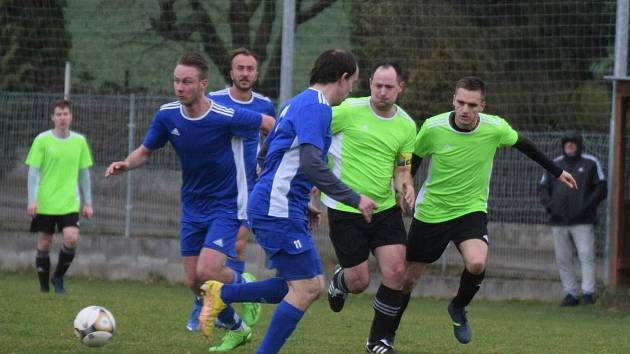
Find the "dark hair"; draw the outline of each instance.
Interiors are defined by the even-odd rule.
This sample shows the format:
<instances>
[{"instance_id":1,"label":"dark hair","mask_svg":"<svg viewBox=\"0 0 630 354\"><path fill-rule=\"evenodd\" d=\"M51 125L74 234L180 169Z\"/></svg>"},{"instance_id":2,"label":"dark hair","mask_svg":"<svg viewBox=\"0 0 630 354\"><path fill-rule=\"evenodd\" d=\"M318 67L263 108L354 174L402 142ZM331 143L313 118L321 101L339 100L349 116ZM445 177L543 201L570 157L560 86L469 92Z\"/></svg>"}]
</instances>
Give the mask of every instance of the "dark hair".
<instances>
[{"instance_id":1,"label":"dark hair","mask_svg":"<svg viewBox=\"0 0 630 354\"><path fill-rule=\"evenodd\" d=\"M240 47L230 52L230 67L232 64L232 62L235 57L239 55L252 56L256 61L258 65L258 58L253 52L246 48L242 47Z\"/></svg>"},{"instance_id":2,"label":"dark hair","mask_svg":"<svg viewBox=\"0 0 630 354\"><path fill-rule=\"evenodd\" d=\"M391 60L386 60L378 62L372 67L372 68L370 76L370 79L372 79L374 75L375 72L380 68L386 69L392 67L395 71L397 76L397 80L399 83L403 81L406 81L405 73L403 71L401 66L399 62Z\"/></svg>"},{"instance_id":3,"label":"dark hair","mask_svg":"<svg viewBox=\"0 0 630 354\"><path fill-rule=\"evenodd\" d=\"M342 49L330 49L320 54L316 60L310 73L309 85L318 84L324 84L333 83L339 80L345 72L350 76L351 76L357 71L357 62L353 55L349 51Z\"/></svg>"},{"instance_id":4,"label":"dark hair","mask_svg":"<svg viewBox=\"0 0 630 354\"><path fill-rule=\"evenodd\" d=\"M195 67L199 72L199 76L200 80L208 79L208 62L201 54L194 52L190 52L181 56L176 64L181 65Z\"/></svg>"},{"instance_id":5,"label":"dark hair","mask_svg":"<svg viewBox=\"0 0 630 354\"><path fill-rule=\"evenodd\" d=\"M481 91L482 98L485 98L485 84L480 78L472 76L468 76L470 77L465 77L456 82L455 92L460 88L462 88L471 91Z\"/></svg>"},{"instance_id":6,"label":"dark hair","mask_svg":"<svg viewBox=\"0 0 630 354\"><path fill-rule=\"evenodd\" d=\"M70 101L65 99L61 99L56 101L52 104L51 115L54 115L54 112L56 108L64 109L66 108L72 112L72 109Z\"/></svg>"}]
</instances>

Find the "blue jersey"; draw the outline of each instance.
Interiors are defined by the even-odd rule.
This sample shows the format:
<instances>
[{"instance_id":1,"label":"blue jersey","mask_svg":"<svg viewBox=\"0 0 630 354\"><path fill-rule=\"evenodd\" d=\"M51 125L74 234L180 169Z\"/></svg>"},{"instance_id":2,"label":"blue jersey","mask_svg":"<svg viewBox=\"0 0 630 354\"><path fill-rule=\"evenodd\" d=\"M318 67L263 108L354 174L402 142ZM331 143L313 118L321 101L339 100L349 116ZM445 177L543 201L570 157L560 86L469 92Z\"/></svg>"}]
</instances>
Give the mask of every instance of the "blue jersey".
<instances>
[{"instance_id":1,"label":"blue jersey","mask_svg":"<svg viewBox=\"0 0 630 354\"><path fill-rule=\"evenodd\" d=\"M180 159L182 174L181 198L182 206L182 221L202 222L210 220L219 215L231 215L240 219L246 219L247 190L244 167L242 163L243 147L243 138L257 138L262 118L260 114L236 108L228 108L212 101L209 110L200 117L192 118L186 116L179 101L162 105L155 115L142 145L151 150L161 149L169 140Z\"/></svg>"},{"instance_id":2,"label":"blue jersey","mask_svg":"<svg viewBox=\"0 0 630 354\"><path fill-rule=\"evenodd\" d=\"M270 99L256 92L252 92L251 98L247 101L241 101L234 98L230 95L229 88L208 93L208 97L213 101L228 107L237 107L247 109L255 112L262 113L275 117L275 111L274 106ZM256 170L257 163L256 160L259 144L258 134L254 139L244 138L244 152L243 156L248 186L248 191L251 191L255 183L257 175Z\"/></svg>"},{"instance_id":3,"label":"blue jersey","mask_svg":"<svg viewBox=\"0 0 630 354\"><path fill-rule=\"evenodd\" d=\"M248 213L264 216L305 219L312 185L299 168L300 162L299 153L300 145L305 144L313 145L322 151L322 161L326 161L326 157L332 136L330 128L332 116L332 110L323 93L310 87L293 98L282 108L273 130L268 136L266 142L268 149L265 159L263 172L250 195L248 206Z\"/></svg>"}]
</instances>

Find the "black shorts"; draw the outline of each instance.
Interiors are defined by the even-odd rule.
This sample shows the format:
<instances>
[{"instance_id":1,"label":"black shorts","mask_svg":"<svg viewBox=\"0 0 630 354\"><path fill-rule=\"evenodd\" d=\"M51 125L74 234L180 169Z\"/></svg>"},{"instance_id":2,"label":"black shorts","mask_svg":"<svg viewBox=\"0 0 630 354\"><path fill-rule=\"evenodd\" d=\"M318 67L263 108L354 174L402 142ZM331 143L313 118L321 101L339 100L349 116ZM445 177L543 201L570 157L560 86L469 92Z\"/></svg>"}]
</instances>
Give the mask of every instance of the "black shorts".
<instances>
[{"instance_id":1,"label":"black shorts","mask_svg":"<svg viewBox=\"0 0 630 354\"><path fill-rule=\"evenodd\" d=\"M77 212L63 215L49 215L37 214L32 220L31 224L30 231L34 233L40 232L51 235L55 233L55 226L57 231L57 232L61 232L66 227L79 227L79 214Z\"/></svg>"},{"instance_id":2,"label":"black shorts","mask_svg":"<svg viewBox=\"0 0 630 354\"><path fill-rule=\"evenodd\" d=\"M484 212L473 212L444 222L436 223L428 223L413 219L408 236L406 256L407 261L426 263L432 263L439 259L447 247L448 243L452 241L456 245L470 239L480 239L488 244L487 219L487 214Z\"/></svg>"},{"instance_id":3,"label":"black shorts","mask_svg":"<svg viewBox=\"0 0 630 354\"><path fill-rule=\"evenodd\" d=\"M400 244L405 244L406 240L406 233L400 208L397 205L391 208L374 214L370 224L365 221L362 214L340 211L329 208L328 214L330 237L338 259L341 266L347 268L355 266L367 260L371 251L380 246Z\"/></svg>"}]
</instances>

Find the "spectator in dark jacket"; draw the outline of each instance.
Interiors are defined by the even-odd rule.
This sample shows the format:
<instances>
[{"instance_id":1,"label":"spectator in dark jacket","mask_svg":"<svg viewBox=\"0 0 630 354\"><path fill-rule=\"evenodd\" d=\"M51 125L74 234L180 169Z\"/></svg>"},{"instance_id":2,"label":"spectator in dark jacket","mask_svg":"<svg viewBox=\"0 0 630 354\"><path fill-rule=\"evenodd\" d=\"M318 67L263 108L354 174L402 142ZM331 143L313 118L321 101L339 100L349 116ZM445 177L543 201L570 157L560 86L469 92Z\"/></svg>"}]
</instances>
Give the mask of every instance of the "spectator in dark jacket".
<instances>
[{"instance_id":1,"label":"spectator in dark jacket","mask_svg":"<svg viewBox=\"0 0 630 354\"><path fill-rule=\"evenodd\" d=\"M553 233L556 259L565 296L560 306L574 306L579 304L576 278L573 265L575 248L581 265L582 277L582 304L592 304L595 300L594 296L595 284L594 228L597 219L596 212L599 203L607 197L607 187L601 164L597 158L583 152L584 148L582 137L578 132L570 132L561 138L562 155L558 156L554 161L559 167L573 175L578 185L578 190L570 189L545 172L540 183L541 201L549 215Z\"/></svg>"}]
</instances>

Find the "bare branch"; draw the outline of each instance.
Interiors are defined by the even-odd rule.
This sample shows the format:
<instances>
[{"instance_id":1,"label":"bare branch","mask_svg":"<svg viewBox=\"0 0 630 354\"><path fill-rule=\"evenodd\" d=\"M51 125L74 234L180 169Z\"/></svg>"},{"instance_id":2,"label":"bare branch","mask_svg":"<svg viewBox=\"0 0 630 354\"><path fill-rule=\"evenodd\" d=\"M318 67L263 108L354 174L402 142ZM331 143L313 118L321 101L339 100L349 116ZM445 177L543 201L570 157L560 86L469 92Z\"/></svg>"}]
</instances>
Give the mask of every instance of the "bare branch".
<instances>
[{"instance_id":1,"label":"bare branch","mask_svg":"<svg viewBox=\"0 0 630 354\"><path fill-rule=\"evenodd\" d=\"M161 0L159 4L160 8L160 16L157 18L150 18L150 24L152 29L160 36L168 40L179 41L188 40L192 34L192 31L184 26L177 25L177 16L174 10L174 4L176 0Z\"/></svg>"},{"instance_id":2,"label":"bare branch","mask_svg":"<svg viewBox=\"0 0 630 354\"><path fill-rule=\"evenodd\" d=\"M302 11L301 6L302 1L298 0L296 7L296 26L307 21L316 16L321 12L336 2L336 0L320 0L313 4L309 9Z\"/></svg>"},{"instance_id":3,"label":"bare branch","mask_svg":"<svg viewBox=\"0 0 630 354\"><path fill-rule=\"evenodd\" d=\"M204 7L199 0L190 0L189 2L193 11L192 19L189 21L199 32L201 36L204 51L216 65L226 80L230 77L227 76L228 60L228 52L226 49L224 41L220 37L217 32L216 27Z\"/></svg>"},{"instance_id":4,"label":"bare branch","mask_svg":"<svg viewBox=\"0 0 630 354\"><path fill-rule=\"evenodd\" d=\"M257 56L260 63L264 63L267 58L267 50L266 48L270 41L274 22L276 17L276 0L265 0L263 4L263 10L261 21L257 29L252 49Z\"/></svg>"}]
</instances>

